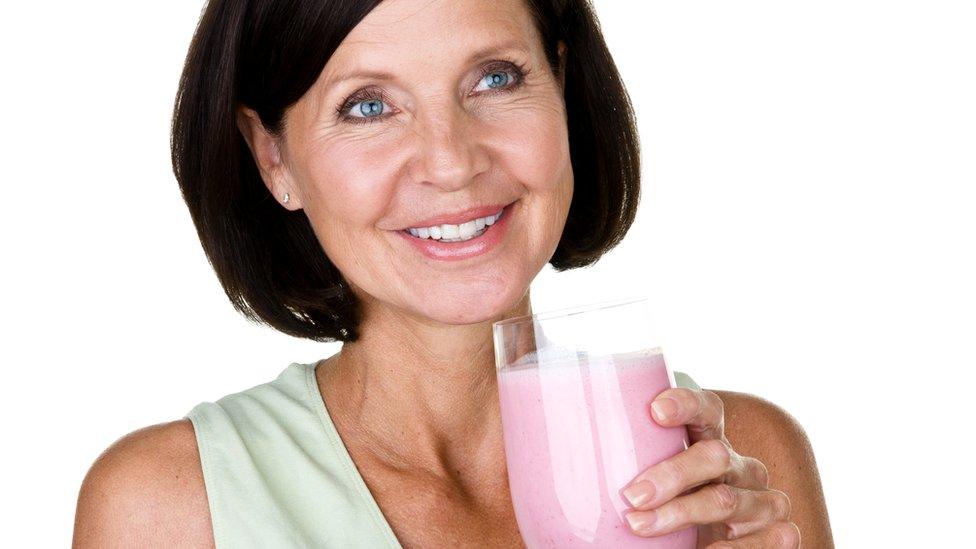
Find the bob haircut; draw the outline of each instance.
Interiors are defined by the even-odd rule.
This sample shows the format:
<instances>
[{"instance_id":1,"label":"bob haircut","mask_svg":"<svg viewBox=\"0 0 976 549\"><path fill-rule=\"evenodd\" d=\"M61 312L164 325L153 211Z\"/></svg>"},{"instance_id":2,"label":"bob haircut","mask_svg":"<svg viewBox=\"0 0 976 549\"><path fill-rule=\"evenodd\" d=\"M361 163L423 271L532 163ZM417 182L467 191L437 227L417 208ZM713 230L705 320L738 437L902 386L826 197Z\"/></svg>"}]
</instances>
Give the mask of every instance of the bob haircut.
<instances>
[{"instance_id":1,"label":"bob haircut","mask_svg":"<svg viewBox=\"0 0 976 549\"><path fill-rule=\"evenodd\" d=\"M172 123L171 152L174 172L206 255L232 305L249 320L301 338L319 341L356 341L362 308L341 273L328 259L304 212L283 209L264 185L254 159L235 121L239 106L254 108L268 132L281 135L285 111L299 100L315 82L341 41L382 0L210 0L204 9L191 42L179 84ZM574 193L563 234L549 263L558 271L591 265L623 238L635 217L640 187L640 151L633 109L589 0L524 0L541 36L549 67L557 77L564 70L569 147L575 182ZM557 44L561 40L568 46L564 69L560 67Z\"/></svg>"}]
</instances>

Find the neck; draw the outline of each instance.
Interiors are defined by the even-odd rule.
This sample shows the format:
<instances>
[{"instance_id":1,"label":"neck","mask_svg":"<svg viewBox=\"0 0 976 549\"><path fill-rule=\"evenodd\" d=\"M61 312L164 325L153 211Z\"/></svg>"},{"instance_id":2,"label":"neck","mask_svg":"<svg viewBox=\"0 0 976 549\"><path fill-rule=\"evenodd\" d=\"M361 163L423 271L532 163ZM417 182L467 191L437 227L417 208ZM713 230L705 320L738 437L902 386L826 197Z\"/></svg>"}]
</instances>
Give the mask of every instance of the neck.
<instances>
[{"instance_id":1,"label":"neck","mask_svg":"<svg viewBox=\"0 0 976 549\"><path fill-rule=\"evenodd\" d=\"M366 307L358 341L345 343L340 352L323 363L316 373L331 415L348 426L357 446L365 448L382 464L396 470L428 473L444 479L457 480L463 471L486 471L503 464L500 416L491 325L496 320L530 313L529 297L527 292L517 305L499 317L470 325L449 325L418 319L386 307Z\"/></svg>"}]
</instances>

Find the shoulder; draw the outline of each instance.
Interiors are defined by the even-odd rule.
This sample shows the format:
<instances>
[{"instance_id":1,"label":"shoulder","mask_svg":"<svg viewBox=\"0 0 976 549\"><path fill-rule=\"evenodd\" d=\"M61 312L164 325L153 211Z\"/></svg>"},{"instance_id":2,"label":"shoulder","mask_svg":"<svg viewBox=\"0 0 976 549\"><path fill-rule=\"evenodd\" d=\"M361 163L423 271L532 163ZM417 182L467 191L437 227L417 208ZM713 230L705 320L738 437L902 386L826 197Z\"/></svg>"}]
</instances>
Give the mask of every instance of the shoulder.
<instances>
[{"instance_id":1,"label":"shoulder","mask_svg":"<svg viewBox=\"0 0 976 549\"><path fill-rule=\"evenodd\" d=\"M775 462L765 464L770 466L787 461L797 463L804 462L809 466L813 460L813 450L806 432L797 419L781 406L761 397L747 393L713 390L721 399L724 405L725 433L732 446L741 454Z\"/></svg>"},{"instance_id":2,"label":"shoulder","mask_svg":"<svg viewBox=\"0 0 976 549\"><path fill-rule=\"evenodd\" d=\"M188 418L141 428L121 437L99 455L84 478L78 497L73 547L146 546L213 546L213 537L205 485L193 426Z\"/></svg>"},{"instance_id":3,"label":"shoulder","mask_svg":"<svg viewBox=\"0 0 976 549\"><path fill-rule=\"evenodd\" d=\"M753 394L731 391L712 390L721 398L724 405L726 428L750 433L763 438L772 438L772 440L794 442L805 440L807 436L801 424L784 408L764 398Z\"/></svg>"},{"instance_id":4,"label":"shoulder","mask_svg":"<svg viewBox=\"0 0 976 549\"><path fill-rule=\"evenodd\" d=\"M822 485L812 445L805 430L793 415L782 407L761 397L746 393L713 390L723 401L725 416L725 433L728 440L738 454L758 459L766 466L769 478L769 487L785 492L790 499L792 510L791 517L800 529L804 546L829 548L833 546L831 531Z\"/></svg>"}]
</instances>

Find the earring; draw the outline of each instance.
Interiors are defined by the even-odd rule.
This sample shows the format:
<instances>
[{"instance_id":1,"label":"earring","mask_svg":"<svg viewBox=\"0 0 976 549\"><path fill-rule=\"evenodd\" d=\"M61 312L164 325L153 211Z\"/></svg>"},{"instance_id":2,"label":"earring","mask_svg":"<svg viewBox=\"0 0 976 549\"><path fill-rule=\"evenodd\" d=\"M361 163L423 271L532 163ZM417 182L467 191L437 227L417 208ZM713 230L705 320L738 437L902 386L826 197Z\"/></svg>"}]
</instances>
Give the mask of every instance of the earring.
<instances>
[{"instance_id":1,"label":"earring","mask_svg":"<svg viewBox=\"0 0 976 549\"><path fill-rule=\"evenodd\" d=\"M289 201L289 193L285 192L287 193L284 193L283 202L285 204L287 204Z\"/></svg>"}]
</instances>

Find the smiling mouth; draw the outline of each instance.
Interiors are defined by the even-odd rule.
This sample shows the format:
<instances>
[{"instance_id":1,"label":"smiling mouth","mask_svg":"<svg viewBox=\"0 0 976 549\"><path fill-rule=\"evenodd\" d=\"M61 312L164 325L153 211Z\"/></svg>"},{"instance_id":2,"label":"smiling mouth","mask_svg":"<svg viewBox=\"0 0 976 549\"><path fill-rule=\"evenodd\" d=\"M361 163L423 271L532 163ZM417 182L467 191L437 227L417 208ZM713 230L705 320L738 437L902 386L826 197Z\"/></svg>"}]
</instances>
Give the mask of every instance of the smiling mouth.
<instances>
[{"instance_id":1,"label":"smiling mouth","mask_svg":"<svg viewBox=\"0 0 976 549\"><path fill-rule=\"evenodd\" d=\"M447 243L456 242L464 242L482 236L500 218L505 208L496 213L485 217L475 218L459 224L444 224L425 227L405 229L403 232L421 240L434 240Z\"/></svg>"}]
</instances>

